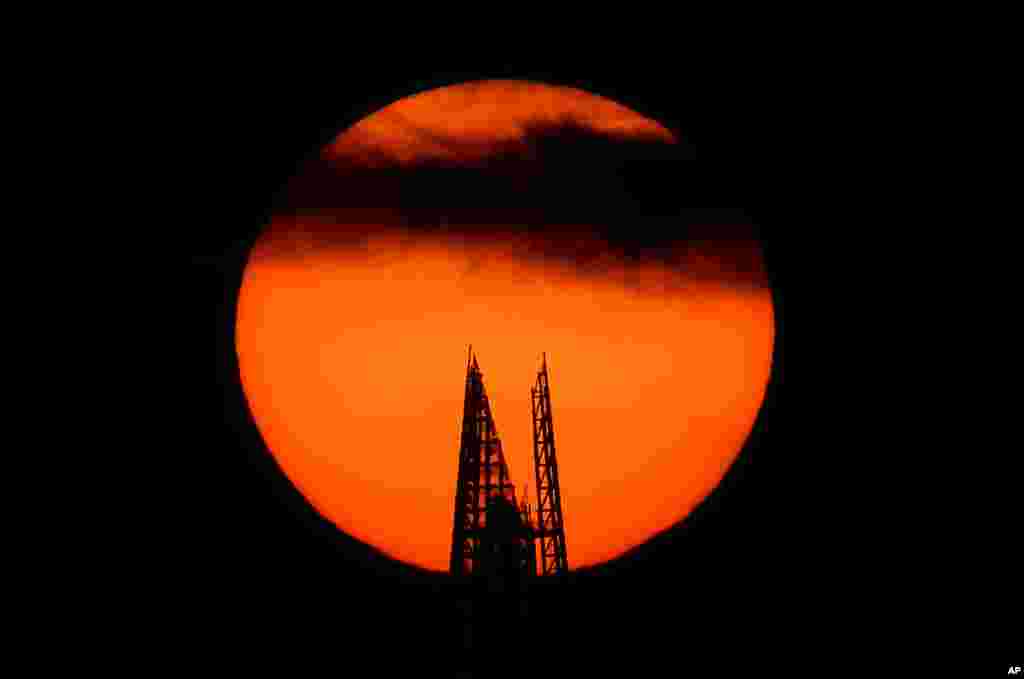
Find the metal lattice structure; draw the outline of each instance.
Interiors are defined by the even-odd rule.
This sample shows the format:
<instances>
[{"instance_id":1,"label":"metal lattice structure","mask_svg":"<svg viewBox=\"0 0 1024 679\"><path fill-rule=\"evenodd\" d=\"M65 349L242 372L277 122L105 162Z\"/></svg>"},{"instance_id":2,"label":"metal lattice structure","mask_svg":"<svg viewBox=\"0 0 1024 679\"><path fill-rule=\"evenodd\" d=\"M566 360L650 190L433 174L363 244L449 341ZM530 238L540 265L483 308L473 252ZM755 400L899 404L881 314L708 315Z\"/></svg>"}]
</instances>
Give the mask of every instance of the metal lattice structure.
<instances>
[{"instance_id":1,"label":"metal lattice structure","mask_svg":"<svg viewBox=\"0 0 1024 679\"><path fill-rule=\"evenodd\" d=\"M554 437L548 375L545 354L535 385L531 390L533 413L533 437L537 498L537 523L535 535L540 547L540 576L568 574L568 565L562 505Z\"/></svg>"},{"instance_id":2,"label":"metal lattice structure","mask_svg":"<svg viewBox=\"0 0 1024 679\"><path fill-rule=\"evenodd\" d=\"M450 559L450 573L455 576L479 575L485 564L490 563L491 554L484 554L482 543L492 548L496 542L493 530L487 531L488 510L494 506L496 498L503 498L512 508L512 513L517 519L523 508L517 504L514 486L511 481L477 360L472 354L467 369L454 520L453 538ZM532 536L529 540L532 549Z\"/></svg>"},{"instance_id":3,"label":"metal lattice structure","mask_svg":"<svg viewBox=\"0 0 1024 679\"><path fill-rule=\"evenodd\" d=\"M538 499L536 523L525 490L518 500L507 466L478 363L470 348L466 380L457 483L452 546L450 557L450 573L455 577L480 575L508 583L515 579L524 582L523 576L565 575L568 571L561 497L555 453L547 370L545 356L535 386L531 391L533 404L534 456ZM539 541L541 560L536 556Z\"/></svg>"}]
</instances>

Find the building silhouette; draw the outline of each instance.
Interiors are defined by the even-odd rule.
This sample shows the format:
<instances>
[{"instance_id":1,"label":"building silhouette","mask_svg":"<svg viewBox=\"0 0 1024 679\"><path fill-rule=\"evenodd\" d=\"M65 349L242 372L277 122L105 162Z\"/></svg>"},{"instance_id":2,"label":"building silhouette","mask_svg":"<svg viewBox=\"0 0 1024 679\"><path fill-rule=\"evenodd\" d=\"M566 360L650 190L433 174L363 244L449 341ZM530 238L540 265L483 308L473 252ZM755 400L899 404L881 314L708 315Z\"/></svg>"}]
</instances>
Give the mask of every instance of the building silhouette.
<instances>
[{"instance_id":1,"label":"building silhouette","mask_svg":"<svg viewBox=\"0 0 1024 679\"><path fill-rule=\"evenodd\" d=\"M522 591L534 577L564 576L568 571L568 564L552 415L546 355L542 357L542 364L531 392L536 499L536 521L525 489L518 494L510 476L477 359L470 348L465 386L464 407L459 454L450 567L450 574L458 579L467 579L485 586L492 591Z\"/></svg>"}]
</instances>

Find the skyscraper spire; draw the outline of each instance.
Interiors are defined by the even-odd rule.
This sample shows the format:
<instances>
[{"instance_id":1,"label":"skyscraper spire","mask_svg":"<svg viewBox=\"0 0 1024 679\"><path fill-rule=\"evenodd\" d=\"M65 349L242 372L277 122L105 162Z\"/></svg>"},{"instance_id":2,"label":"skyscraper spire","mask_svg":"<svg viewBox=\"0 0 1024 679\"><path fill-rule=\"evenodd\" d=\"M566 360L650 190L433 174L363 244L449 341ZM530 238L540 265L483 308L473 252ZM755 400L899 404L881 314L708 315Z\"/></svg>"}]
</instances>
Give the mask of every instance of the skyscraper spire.
<instances>
[{"instance_id":1,"label":"skyscraper spire","mask_svg":"<svg viewBox=\"0 0 1024 679\"><path fill-rule=\"evenodd\" d=\"M542 366L535 385L531 390L533 413L534 466L535 470L537 499L537 537L540 549L541 575L565 575L569 570L566 551L563 512L553 429L551 403L546 361L546 354L542 354Z\"/></svg>"},{"instance_id":2,"label":"skyscraper spire","mask_svg":"<svg viewBox=\"0 0 1024 679\"><path fill-rule=\"evenodd\" d=\"M472 365L467 374L454 517L452 550L450 557L450 572L455 576L470 575L480 570L487 555L481 552L482 544L488 539L493 539L493 534L486 531L490 517L489 512L494 502L505 502L516 516L516 496L477 361L476 356L471 354Z\"/></svg>"},{"instance_id":3,"label":"skyscraper spire","mask_svg":"<svg viewBox=\"0 0 1024 679\"><path fill-rule=\"evenodd\" d=\"M537 497L536 518L528 498L529 482L521 495L516 493L498 435L477 358L469 345L450 563L450 573L455 577L476 576L506 578L511 574L520 579L527 576L563 576L568 573L563 508L556 457L546 359L546 352L542 352L542 364L531 392L533 411L533 458Z\"/></svg>"}]
</instances>

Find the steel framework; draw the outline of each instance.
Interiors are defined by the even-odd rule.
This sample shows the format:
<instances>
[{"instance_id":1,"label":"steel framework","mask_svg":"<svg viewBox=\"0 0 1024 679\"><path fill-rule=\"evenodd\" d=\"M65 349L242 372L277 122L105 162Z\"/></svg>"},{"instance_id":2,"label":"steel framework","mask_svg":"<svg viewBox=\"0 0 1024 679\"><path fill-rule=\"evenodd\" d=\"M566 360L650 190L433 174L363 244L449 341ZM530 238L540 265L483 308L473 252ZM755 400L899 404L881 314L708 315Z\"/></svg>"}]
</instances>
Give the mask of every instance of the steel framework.
<instances>
[{"instance_id":1,"label":"steel framework","mask_svg":"<svg viewBox=\"0 0 1024 679\"><path fill-rule=\"evenodd\" d=\"M494 505L494 498L498 496L508 501L513 508L517 508L514 486L511 481L477 360L470 350L466 381L454 519L452 547L450 557L450 574L457 576L478 574L486 560L481 548L481 542L486 538L489 545L494 542L493 531L486 531L488 509Z\"/></svg>"},{"instance_id":2,"label":"steel framework","mask_svg":"<svg viewBox=\"0 0 1024 679\"><path fill-rule=\"evenodd\" d=\"M533 414L534 465L538 500L536 523L525 490L519 500L512 483L477 360L471 348L467 367L450 563L450 572L453 576L502 575L498 580L524 576L565 575L568 571L563 514L554 439L547 368L545 355L535 385L531 390ZM540 561L537 554L539 542Z\"/></svg>"},{"instance_id":3,"label":"steel framework","mask_svg":"<svg viewBox=\"0 0 1024 679\"><path fill-rule=\"evenodd\" d=\"M549 382L545 354L535 385L531 390L533 417L533 437L537 500L537 523L535 535L540 547L541 576L568 574L568 565L563 514L553 428Z\"/></svg>"}]
</instances>

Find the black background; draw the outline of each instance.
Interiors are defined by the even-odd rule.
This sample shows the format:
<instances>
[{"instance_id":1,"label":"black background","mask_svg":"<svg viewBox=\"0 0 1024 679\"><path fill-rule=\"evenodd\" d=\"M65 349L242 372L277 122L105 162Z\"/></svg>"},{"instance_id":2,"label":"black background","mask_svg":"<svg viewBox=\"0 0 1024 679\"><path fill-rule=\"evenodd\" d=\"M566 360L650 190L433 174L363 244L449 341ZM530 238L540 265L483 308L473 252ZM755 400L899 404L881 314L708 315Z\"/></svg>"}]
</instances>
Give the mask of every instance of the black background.
<instances>
[{"instance_id":1,"label":"black background","mask_svg":"<svg viewBox=\"0 0 1024 679\"><path fill-rule=\"evenodd\" d=\"M165 97L154 103L174 125L161 139L167 179L154 212L168 219L161 246L176 255L174 349L175 410L151 430L175 442L173 454L163 456L157 472L170 494L151 527L159 570L151 587L167 610L191 610L191 626L270 631L308 630L343 657L357 657L369 648L415 648L416 658L439 657L458 650L461 635L445 578L400 565L342 534L316 514L277 469L252 422L238 380L234 351L234 305L248 248L259 233L284 183L327 141L352 122L395 99L434 86L484 78L516 78L576 86L617 100L672 127L685 139L695 182L679 190L680 204L738 210L759 230L772 280L777 330L773 371L765 402L747 446L719 488L688 520L612 564L574 575L568 586L532 598L526 636L591 653L596 649L655 649L673 665L706 641L752 640L765 632L760 606L764 591L778 586L771 576L792 563L784 548L798 527L771 516L772 498L753 491L752 462L785 455L779 436L785 331L785 249L781 243L795 193L787 179L786 142L775 127L787 105L767 74L756 72L748 59L712 56L704 63L681 64L664 55L611 65L587 59L503 63L493 68L416 67L417 59L386 69L337 55L332 59L209 59L179 64L169 72Z\"/></svg>"}]
</instances>

